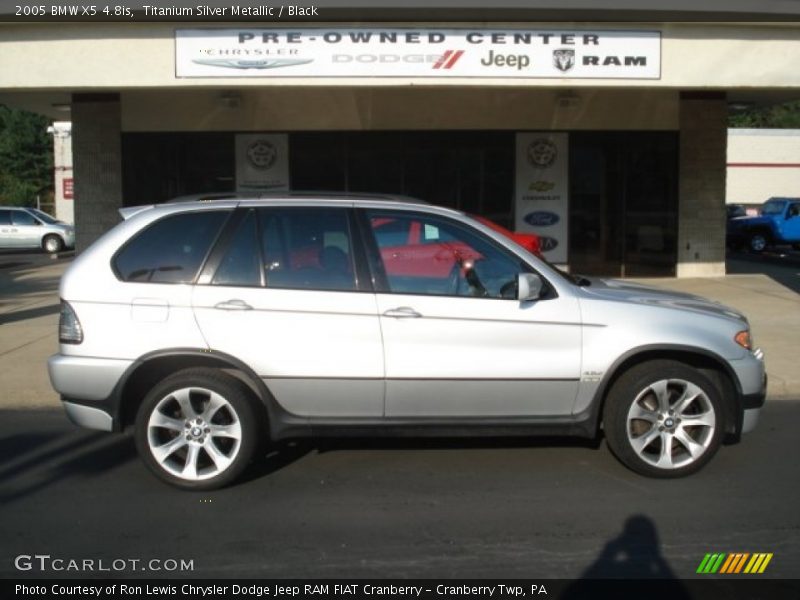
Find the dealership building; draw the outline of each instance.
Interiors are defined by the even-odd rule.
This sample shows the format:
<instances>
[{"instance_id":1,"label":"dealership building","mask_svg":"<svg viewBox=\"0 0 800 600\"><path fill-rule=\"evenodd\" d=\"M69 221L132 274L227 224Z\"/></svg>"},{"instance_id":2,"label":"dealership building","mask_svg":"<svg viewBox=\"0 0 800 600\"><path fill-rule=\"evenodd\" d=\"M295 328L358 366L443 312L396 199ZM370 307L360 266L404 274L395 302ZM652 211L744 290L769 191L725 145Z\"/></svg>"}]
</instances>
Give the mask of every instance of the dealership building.
<instances>
[{"instance_id":1,"label":"dealership building","mask_svg":"<svg viewBox=\"0 0 800 600\"><path fill-rule=\"evenodd\" d=\"M683 18L692 14L618 10L593 14L577 11L557 22L551 12L493 10L496 20L453 19L446 21L324 21L324 2L315 20L236 20L192 21L189 13L153 22L49 22L32 19L0 23L0 102L72 123L72 200L80 250L116 223L120 207L161 202L185 194L299 191L375 192L406 195L488 217L512 229L540 234L548 258L577 272L615 276L694 276L724 274L727 122L730 111L800 99L800 26L782 14L781 1L722 2L699 23Z\"/></svg>"}]
</instances>

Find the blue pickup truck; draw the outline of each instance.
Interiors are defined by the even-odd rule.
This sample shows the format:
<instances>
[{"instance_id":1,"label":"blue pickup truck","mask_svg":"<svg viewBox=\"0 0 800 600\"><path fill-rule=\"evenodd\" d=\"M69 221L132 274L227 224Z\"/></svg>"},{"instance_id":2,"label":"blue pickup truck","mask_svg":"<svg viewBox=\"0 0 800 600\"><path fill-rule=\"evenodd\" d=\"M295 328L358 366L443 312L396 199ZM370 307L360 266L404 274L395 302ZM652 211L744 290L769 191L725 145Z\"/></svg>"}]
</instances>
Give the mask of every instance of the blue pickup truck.
<instances>
[{"instance_id":1,"label":"blue pickup truck","mask_svg":"<svg viewBox=\"0 0 800 600\"><path fill-rule=\"evenodd\" d=\"M763 204L760 215L751 217L746 216L729 219L727 225L727 244L733 247L745 246L754 252L761 252L771 245L791 245L796 249L800 249L800 198L783 198L773 197Z\"/></svg>"}]
</instances>

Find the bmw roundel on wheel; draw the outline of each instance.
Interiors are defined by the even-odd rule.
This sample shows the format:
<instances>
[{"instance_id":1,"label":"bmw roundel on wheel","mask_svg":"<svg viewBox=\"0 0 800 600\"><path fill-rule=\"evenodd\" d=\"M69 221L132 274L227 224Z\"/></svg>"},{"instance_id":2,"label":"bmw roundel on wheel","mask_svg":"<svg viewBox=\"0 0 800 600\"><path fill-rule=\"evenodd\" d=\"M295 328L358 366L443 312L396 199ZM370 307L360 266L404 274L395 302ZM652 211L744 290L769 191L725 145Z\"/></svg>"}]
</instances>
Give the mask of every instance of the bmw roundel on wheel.
<instances>
[{"instance_id":1,"label":"bmw roundel on wheel","mask_svg":"<svg viewBox=\"0 0 800 600\"><path fill-rule=\"evenodd\" d=\"M764 402L766 382L762 351L753 346L748 320L737 311L708 300L629 283L567 275L515 242L509 231L456 211L402 198L318 194L188 201L122 209L124 221L78 256L61 280L60 351L49 359L49 374L69 417L80 426L111 432L132 431L143 462L159 479L185 489L206 490L234 483L267 444L285 439L315 436L492 434L605 437L610 450L627 468L646 476L668 478L693 474L709 462L725 441L734 442L755 427ZM544 142L529 151L530 160L549 161L551 151ZM269 161L268 148L253 148L253 159Z\"/></svg>"}]
</instances>

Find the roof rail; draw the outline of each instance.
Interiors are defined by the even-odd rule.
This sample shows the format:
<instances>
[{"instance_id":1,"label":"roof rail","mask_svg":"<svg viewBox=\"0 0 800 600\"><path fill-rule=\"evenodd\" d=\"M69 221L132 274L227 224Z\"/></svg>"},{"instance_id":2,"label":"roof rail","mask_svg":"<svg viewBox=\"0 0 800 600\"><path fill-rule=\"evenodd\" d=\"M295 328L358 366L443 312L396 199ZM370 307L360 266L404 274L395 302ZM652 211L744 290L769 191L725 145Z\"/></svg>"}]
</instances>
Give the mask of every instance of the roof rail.
<instances>
[{"instance_id":1,"label":"roof rail","mask_svg":"<svg viewBox=\"0 0 800 600\"><path fill-rule=\"evenodd\" d=\"M379 200L416 203L421 204L429 204L428 202L409 196L397 194L383 193L328 191L310 190L312 191L294 191L236 192L217 192L183 195L166 201L166 203L193 202L205 202L217 200L250 199L291 198L299 198L308 199L321 198L344 199Z\"/></svg>"}]
</instances>

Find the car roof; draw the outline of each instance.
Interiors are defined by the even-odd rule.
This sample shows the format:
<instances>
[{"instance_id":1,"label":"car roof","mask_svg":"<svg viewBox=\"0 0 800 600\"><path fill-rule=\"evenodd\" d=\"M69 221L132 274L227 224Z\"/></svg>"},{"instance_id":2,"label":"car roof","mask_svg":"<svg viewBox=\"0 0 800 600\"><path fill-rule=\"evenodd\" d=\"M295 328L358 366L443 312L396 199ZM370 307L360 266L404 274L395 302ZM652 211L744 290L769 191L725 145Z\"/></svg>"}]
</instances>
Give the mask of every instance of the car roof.
<instances>
[{"instance_id":1,"label":"car roof","mask_svg":"<svg viewBox=\"0 0 800 600\"><path fill-rule=\"evenodd\" d=\"M169 210L175 210L192 203L210 204L228 208L235 205L254 206L262 206L274 203L290 203L294 201L312 202L316 205L332 204L337 206L342 204L363 206L390 205L397 207L415 206L430 208L434 206L427 202L408 196L393 194L313 191L306 192L296 191L279 192L247 193L243 192L191 194L177 197L160 204L134 206L121 208L118 212L126 219L142 211L158 208ZM434 207L452 212L455 212L443 207Z\"/></svg>"}]
</instances>

